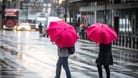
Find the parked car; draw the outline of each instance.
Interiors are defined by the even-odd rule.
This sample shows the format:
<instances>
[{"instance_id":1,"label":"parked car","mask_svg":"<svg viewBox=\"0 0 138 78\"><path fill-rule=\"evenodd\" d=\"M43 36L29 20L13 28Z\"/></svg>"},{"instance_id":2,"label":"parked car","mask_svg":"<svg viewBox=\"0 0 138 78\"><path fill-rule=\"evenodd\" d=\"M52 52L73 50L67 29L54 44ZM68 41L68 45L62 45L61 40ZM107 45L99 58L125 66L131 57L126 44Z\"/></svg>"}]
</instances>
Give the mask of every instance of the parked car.
<instances>
[{"instance_id":1,"label":"parked car","mask_svg":"<svg viewBox=\"0 0 138 78\"><path fill-rule=\"evenodd\" d=\"M31 29L31 25L28 23L20 23L18 27L17 26L17 30L25 30L30 31Z\"/></svg>"}]
</instances>

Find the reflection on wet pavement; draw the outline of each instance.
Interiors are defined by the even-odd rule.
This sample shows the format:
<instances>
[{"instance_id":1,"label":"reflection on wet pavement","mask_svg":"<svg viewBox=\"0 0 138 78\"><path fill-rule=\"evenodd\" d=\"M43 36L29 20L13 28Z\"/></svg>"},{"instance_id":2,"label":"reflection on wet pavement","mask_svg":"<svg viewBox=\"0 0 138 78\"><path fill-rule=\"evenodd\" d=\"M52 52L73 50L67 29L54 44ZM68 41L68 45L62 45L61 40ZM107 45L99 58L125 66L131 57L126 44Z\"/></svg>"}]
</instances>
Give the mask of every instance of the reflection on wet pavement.
<instances>
[{"instance_id":1,"label":"reflection on wet pavement","mask_svg":"<svg viewBox=\"0 0 138 78\"><path fill-rule=\"evenodd\" d=\"M0 78L42 78L40 76L36 75L36 72L30 72L16 71L1 71L1 77Z\"/></svg>"},{"instance_id":2,"label":"reflection on wet pavement","mask_svg":"<svg viewBox=\"0 0 138 78\"><path fill-rule=\"evenodd\" d=\"M0 78L54 78L55 73L55 69L57 57L57 54L55 53L56 49L56 46L52 45L49 42L48 38L39 38L36 36L36 32L31 32L22 38L20 38L25 32L21 32L23 33L15 33L14 35L12 34L9 36L8 37L5 33L4 39L1 40L2 45L0 44L1 46L5 47L2 49L2 47L0 51L9 51L5 53L10 53L11 51L12 56L15 56L15 58L13 57L9 57L6 62L7 64L3 63L3 66L1 70L1 76ZM98 54L98 45L92 42L86 42L79 40L76 44L76 51L75 55L71 56L69 60L71 71L73 78L98 78L97 68L96 67L95 60ZM114 63L116 63L112 66L111 67L111 74L112 78L137 78L138 76L138 60L137 62L138 57L137 52L133 51L133 56L131 52L124 52L127 50L118 50L117 48L113 48ZM62 77L60 78L65 78L65 73L63 70L62 75ZM25 38L25 37L29 36L30 33L31 37L27 38ZM5 49L3 49L8 47L9 50ZM14 55L14 52L17 52L17 54ZM15 35L19 35L20 37L19 37ZM7 65L10 63L12 65ZM16 59L17 59L18 57L18 60L13 60ZM19 59L19 56L20 57L22 58Z\"/></svg>"}]
</instances>

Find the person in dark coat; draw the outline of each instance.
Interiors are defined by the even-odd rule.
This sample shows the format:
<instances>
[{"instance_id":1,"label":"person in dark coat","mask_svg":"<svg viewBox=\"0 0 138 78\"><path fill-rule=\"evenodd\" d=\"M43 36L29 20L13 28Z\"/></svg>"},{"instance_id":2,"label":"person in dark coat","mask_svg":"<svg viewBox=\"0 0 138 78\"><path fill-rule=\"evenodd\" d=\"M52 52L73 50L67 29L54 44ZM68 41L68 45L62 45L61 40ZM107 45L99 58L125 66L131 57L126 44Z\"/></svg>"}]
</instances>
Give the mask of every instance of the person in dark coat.
<instances>
[{"instance_id":1,"label":"person in dark coat","mask_svg":"<svg viewBox=\"0 0 138 78\"><path fill-rule=\"evenodd\" d=\"M42 23L40 23L38 27L39 29L38 28L39 34L39 36L42 37L42 33L43 29Z\"/></svg>"},{"instance_id":2,"label":"person in dark coat","mask_svg":"<svg viewBox=\"0 0 138 78\"><path fill-rule=\"evenodd\" d=\"M111 46L112 48L111 44L112 43L108 44L100 44L99 53L98 58L96 60L98 70L99 76L99 78L103 78L102 70L102 66L104 66L106 73L107 78L110 78L110 70L109 65L113 65L113 61L112 52Z\"/></svg>"}]
</instances>

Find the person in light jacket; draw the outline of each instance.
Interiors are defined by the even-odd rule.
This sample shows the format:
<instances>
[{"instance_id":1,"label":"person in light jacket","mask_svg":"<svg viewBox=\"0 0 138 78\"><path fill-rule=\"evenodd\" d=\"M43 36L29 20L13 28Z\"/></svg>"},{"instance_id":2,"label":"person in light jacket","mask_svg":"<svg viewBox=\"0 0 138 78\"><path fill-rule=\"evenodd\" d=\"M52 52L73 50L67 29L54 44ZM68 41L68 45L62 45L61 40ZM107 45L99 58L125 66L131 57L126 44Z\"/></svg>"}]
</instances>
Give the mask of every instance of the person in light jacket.
<instances>
[{"instance_id":1,"label":"person in light jacket","mask_svg":"<svg viewBox=\"0 0 138 78\"><path fill-rule=\"evenodd\" d=\"M69 55L68 48L59 48L58 46L58 57L59 55L58 60L56 66L56 74L55 78L60 78L61 71L61 67L63 64L63 67L66 73L66 77L69 78L71 78L71 75L68 63L68 58L70 54Z\"/></svg>"},{"instance_id":2,"label":"person in light jacket","mask_svg":"<svg viewBox=\"0 0 138 78\"><path fill-rule=\"evenodd\" d=\"M113 61L112 52L111 46L112 48L111 44L112 43L108 44L100 44L99 53L98 58L96 60L98 70L99 76L99 78L103 78L102 70L102 66L104 66L106 73L107 78L110 78L110 72L109 65L113 65Z\"/></svg>"}]
</instances>

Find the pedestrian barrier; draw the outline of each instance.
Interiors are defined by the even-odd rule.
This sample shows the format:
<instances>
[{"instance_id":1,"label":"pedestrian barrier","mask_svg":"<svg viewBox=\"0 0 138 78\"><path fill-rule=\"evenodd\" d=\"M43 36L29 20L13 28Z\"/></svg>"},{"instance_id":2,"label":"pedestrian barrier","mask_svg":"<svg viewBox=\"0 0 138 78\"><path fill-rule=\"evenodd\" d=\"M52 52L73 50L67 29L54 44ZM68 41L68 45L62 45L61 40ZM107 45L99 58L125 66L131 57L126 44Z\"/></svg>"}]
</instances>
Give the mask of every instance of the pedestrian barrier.
<instances>
[{"instance_id":1,"label":"pedestrian barrier","mask_svg":"<svg viewBox=\"0 0 138 78\"><path fill-rule=\"evenodd\" d=\"M136 49L137 51L138 47L138 36L118 36L118 40L113 43L114 45L126 48L132 49Z\"/></svg>"},{"instance_id":2,"label":"pedestrian barrier","mask_svg":"<svg viewBox=\"0 0 138 78\"><path fill-rule=\"evenodd\" d=\"M137 51L128 50L120 49L118 50L113 50L113 55L115 59L119 61L120 59L120 62L124 62L122 61L127 62L131 62L132 63L137 62L138 56L138 55Z\"/></svg>"},{"instance_id":3,"label":"pedestrian barrier","mask_svg":"<svg viewBox=\"0 0 138 78\"><path fill-rule=\"evenodd\" d=\"M120 60L120 62L124 62L122 61L127 62L137 62L138 57L138 53L137 50L129 49L122 48L119 46L117 46L113 45L112 49L113 53L113 57L118 61ZM98 46L90 49L87 49L87 45L86 48L84 45L84 47L80 49L85 50L93 52L92 53L97 55L98 53ZM91 42L83 40L84 42L82 43L86 42L87 44ZM114 44L118 43L119 41L119 39L116 43L115 41ZM96 43L90 43L94 45ZM131 45L133 44L131 40ZM80 40L79 40L80 42L82 41ZM126 43L129 44L130 44L130 43ZM132 36L132 38L133 38L133 37ZM122 39L123 39L123 38L122 37ZM124 39L125 39L125 38L124 37Z\"/></svg>"}]
</instances>

